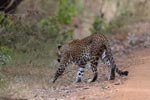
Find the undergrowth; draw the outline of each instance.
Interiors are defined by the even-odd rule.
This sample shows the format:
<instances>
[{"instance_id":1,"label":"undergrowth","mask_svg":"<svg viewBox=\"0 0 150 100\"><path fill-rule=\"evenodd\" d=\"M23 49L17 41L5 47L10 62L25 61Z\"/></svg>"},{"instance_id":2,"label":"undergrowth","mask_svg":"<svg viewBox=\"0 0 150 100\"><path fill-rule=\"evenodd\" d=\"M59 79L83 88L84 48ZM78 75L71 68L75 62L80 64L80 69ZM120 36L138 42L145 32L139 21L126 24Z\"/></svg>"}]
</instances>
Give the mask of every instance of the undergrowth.
<instances>
[{"instance_id":1,"label":"undergrowth","mask_svg":"<svg viewBox=\"0 0 150 100\"><path fill-rule=\"evenodd\" d=\"M5 86L8 81L11 82L15 79L15 77L24 75L24 73L28 74L31 79L35 77L33 73L37 73L37 77L43 77L43 72L41 72L41 68L46 71L48 69L49 69L47 74L46 75L47 79L49 79L51 74L57 67L55 64L56 55L57 49L57 44L66 42L67 41L72 39L73 38L74 30L72 24L72 18L76 13L78 9L77 9L75 0L62 0L58 1L54 1L53 3L58 3L54 5L58 5L57 9L53 10L54 12L49 15L47 14L42 15L43 13L41 9L38 9L34 10L34 8L29 10L23 14L6 14L2 12L0 12L0 89ZM35 70L30 70L30 69L34 69ZM36 70L39 69L38 71Z\"/></svg>"},{"instance_id":2,"label":"undergrowth","mask_svg":"<svg viewBox=\"0 0 150 100\"><path fill-rule=\"evenodd\" d=\"M5 14L1 12L0 15L0 29L1 27L0 34L0 48L1 46L0 52L1 62L5 63L6 65L5 61L9 58L7 57L12 58L12 62L15 66L16 63L25 64L34 63L35 66L42 66L41 62L43 62L48 65L52 58L54 59L55 55L55 49L58 43L61 43L66 41L72 39L73 35L73 29L71 23L71 18L75 15L76 11L76 7L75 2L74 0L62 0L58 1L58 9L56 9L56 13L50 16L40 17L40 13L34 13L34 9L33 12L27 12L23 15L5 15ZM11 50L12 55L5 53L5 49ZM48 63L45 62L47 61Z\"/></svg>"}]
</instances>

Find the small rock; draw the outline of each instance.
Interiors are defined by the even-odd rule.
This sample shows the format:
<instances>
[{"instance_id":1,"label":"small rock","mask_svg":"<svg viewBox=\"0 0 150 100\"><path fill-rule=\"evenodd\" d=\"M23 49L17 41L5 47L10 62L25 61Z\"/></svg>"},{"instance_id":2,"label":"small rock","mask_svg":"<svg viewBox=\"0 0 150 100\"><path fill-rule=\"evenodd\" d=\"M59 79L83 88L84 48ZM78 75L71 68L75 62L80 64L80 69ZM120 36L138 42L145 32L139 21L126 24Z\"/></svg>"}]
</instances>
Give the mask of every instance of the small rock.
<instances>
[{"instance_id":1,"label":"small rock","mask_svg":"<svg viewBox=\"0 0 150 100\"><path fill-rule=\"evenodd\" d=\"M118 85L122 84L121 80L118 80L118 81L114 83L114 85Z\"/></svg>"},{"instance_id":2,"label":"small rock","mask_svg":"<svg viewBox=\"0 0 150 100\"><path fill-rule=\"evenodd\" d=\"M71 93L71 90L64 90L65 93Z\"/></svg>"},{"instance_id":3,"label":"small rock","mask_svg":"<svg viewBox=\"0 0 150 100\"><path fill-rule=\"evenodd\" d=\"M120 85L122 83L117 82L113 85Z\"/></svg>"},{"instance_id":4,"label":"small rock","mask_svg":"<svg viewBox=\"0 0 150 100\"><path fill-rule=\"evenodd\" d=\"M49 98L46 100L62 100L64 99L56 98Z\"/></svg>"}]
</instances>

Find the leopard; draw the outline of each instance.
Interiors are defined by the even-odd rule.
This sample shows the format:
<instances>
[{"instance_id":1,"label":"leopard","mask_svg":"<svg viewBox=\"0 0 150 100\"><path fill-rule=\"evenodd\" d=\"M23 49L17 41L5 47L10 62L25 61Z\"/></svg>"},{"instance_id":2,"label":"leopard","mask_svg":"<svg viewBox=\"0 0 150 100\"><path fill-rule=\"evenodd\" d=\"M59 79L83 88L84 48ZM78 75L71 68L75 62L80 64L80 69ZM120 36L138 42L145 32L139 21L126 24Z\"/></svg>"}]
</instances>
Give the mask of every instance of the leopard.
<instances>
[{"instance_id":1,"label":"leopard","mask_svg":"<svg viewBox=\"0 0 150 100\"><path fill-rule=\"evenodd\" d=\"M115 79L115 75L116 73L120 76L126 76L128 75L128 71L123 71L118 68L113 57L112 52L110 45L110 43L106 36L104 34L96 33L98 34L93 34L82 39L76 39L63 45L58 45L58 59L57 59L60 64L55 73L52 79L52 83L56 83L55 82L58 78L60 76L63 74L67 66L72 63L78 66L79 68L77 72L76 78L75 82L81 82L83 77L86 65L89 61L90 65L90 67L92 71L93 75L91 79L90 78L90 82L94 82L97 80L98 74L97 67L99 62L99 58L108 68L108 74L107 79L109 80L113 80Z\"/></svg>"}]
</instances>

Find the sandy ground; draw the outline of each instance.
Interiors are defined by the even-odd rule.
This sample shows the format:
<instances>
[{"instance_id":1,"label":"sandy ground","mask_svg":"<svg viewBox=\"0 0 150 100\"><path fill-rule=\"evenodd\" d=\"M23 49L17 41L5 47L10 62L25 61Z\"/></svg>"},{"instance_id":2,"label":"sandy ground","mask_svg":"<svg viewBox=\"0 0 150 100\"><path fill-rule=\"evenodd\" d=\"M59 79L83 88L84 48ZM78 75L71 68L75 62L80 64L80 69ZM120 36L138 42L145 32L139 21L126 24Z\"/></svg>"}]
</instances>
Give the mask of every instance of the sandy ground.
<instances>
[{"instance_id":1,"label":"sandy ground","mask_svg":"<svg viewBox=\"0 0 150 100\"><path fill-rule=\"evenodd\" d=\"M125 83L124 85L121 85L118 87L119 89L111 99L108 100L150 100L150 76L149 78L150 74L150 49L145 49L147 50L143 50L139 52L137 52L133 55L136 57L136 62L142 62L138 64L138 63L130 67L130 73L129 78Z\"/></svg>"},{"instance_id":2,"label":"sandy ground","mask_svg":"<svg viewBox=\"0 0 150 100\"><path fill-rule=\"evenodd\" d=\"M125 63L124 64L130 67L126 69L128 69L130 73L128 77L117 79L114 81L104 82L104 83L100 85L97 83L93 83L90 85L86 87L79 88L79 89L72 93L66 98L63 100L150 100L150 61L150 49L141 49L143 50L139 50L134 53L130 54L128 58L130 59L126 59Z\"/></svg>"}]
</instances>

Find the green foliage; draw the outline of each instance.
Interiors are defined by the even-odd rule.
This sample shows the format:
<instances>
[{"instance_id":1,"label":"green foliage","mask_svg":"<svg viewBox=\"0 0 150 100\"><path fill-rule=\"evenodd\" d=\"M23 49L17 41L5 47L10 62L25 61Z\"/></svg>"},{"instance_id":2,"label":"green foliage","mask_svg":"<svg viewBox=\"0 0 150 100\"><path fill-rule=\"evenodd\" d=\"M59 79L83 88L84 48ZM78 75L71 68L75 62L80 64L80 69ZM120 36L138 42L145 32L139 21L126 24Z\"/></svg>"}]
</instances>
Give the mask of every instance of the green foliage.
<instances>
[{"instance_id":1,"label":"green foliage","mask_svg":"<svg viewBox=\"0 0 150 100\"><path fill-rule=\"evenodd\" d=\"M49 18L45 18L40 21L39 26L44 32L48 32L51 37L52 38L56 38L60 31L59 24L57 21L56 17L47 17Z\"/></svg>"},{"instance_id":2,"label":"green foliage","mask_svg":"<svg viewBox=\"0 0 150 100\"><path fill-rule=\"evenodd\" d=\"M60 23L64 24L68 24L66 25L71 24L71 20L72 16L74 16L76 11L75 0L59 0L59 8L57 13L57 17Z\"/></svg>"},{"instance_id":3,"label":"green foliage","mask_svg":"<svg viewBox=\"0 0 150 100\"><path fill-rule=\"evenodd\" d=\"M84 2L86 1L82 0L76 0L75 5L76 3L76 13L77 15L83 13L84 6Z\"/></svg>"},{"instance_id":4,"label":"green foliage","mask_svg":"<svg viewBox=\"0 0 150 100\"><path fill-rule=\"evenodd\" d=\"M104 18L100 17L102 16L97 16L95 19L94 23L93 24L93 28L91 29L92 33L102 33L100 32L104 33L108 33L106 32L110 31L111 27L110 24L106 23Z\"/></svg>"},{"instance_id":5,"label":"green foliage","mask_svg":"<svg viewBox=\"0 0 150 100\"><path fill-rule=\"evenodd\" d=\"M91 29L92 33L96 33L102 31L104 29L105 23L104 19L99 16L98 15L95 19L95 20L93 24L93 28L92 31Z\"/></svg>"},{"instance_id":6,"label":"green foliage","mask_svg":"<svg viewBox=\"0 0 150 100\"><path fill-rule=\"evenodd\" d=\"M4 65L10 62L11 60L12 49L10 49L7 47L2 47L1 45L0 50L0 65Z\"/></svg>"},{"instance_id":7,"label":"green foliage","mask_svg":"<svg viewBox=\"0 0 150 100\"><path fill-rule=\"evenodd\" d=\"M35 13L34 10L29 12L26 13L28 14L20 15L7 15L7 18L4 13L0 13L0 28L3 30L0 30L0 57L0 61L1 65L9 63L11 60L11 64L34 64L33 66L44 66L48 65L50 59L53 58L54 60L56 44L65 42L73 38L73 33L74 31L72 25L72 18L75 14L76 13L76 9L75 0L59 0L58 3L58 8L54 15L43 16L41 17L40 13Z\"/></svg>"},{"instance_id":8,"label":"green foliage","mask_svg":"<svg viewBox=\"0 0 150 100\"><path fill-rule=\"evenodd\" d=\"M13 50L7 47L1 46L0 48L0 52L6 55L11 55L13 51Z\"/></svg>"},{"instance_id":9,"label":"green foliage","mask_svg":"<svg viewBox=\"0 0 150 100\"><path fill-rule=\"evenodd\" d=\"M70 26L65 25L61 25L59 21L58 22L57 17L52 16L52 17L45 18L40 21L39 25L42 30L42 32L47 33L48 33L51 38L55 38L55 41L53 42L58 42L56 43L61 42L68 40L68 39L72 39L73 35L73 28Z\"/></svg>"},{"instance_id":10,"label":"green foliage","mask_svg":"<svg viewBox=\"0 0 150 100\"><path fill-rule=\"evenodd\" d=\"M0 12L0 27L3 29L8 30L13 24L13 23L10 18L10 17L5 15L4 13Z\"/></svg>"},{"instance_id":11,"label":"green foliage","mask_svg":"<svg viewBox=\"0 0 150 100\"><path fill-rule=\"evenodd\" d=\"M100 17L102 16L97 16L95 19L94 23L93 24L93 28L91 29L92 33L113 33L114 30L118 30L120 28L124 25L125 25L126 22L125 21L126 17L127 19L129 15L128 13L124 13L122 14L111 21L112 22L107 23L104 18Z\"/></svg>"}]
</instances>

